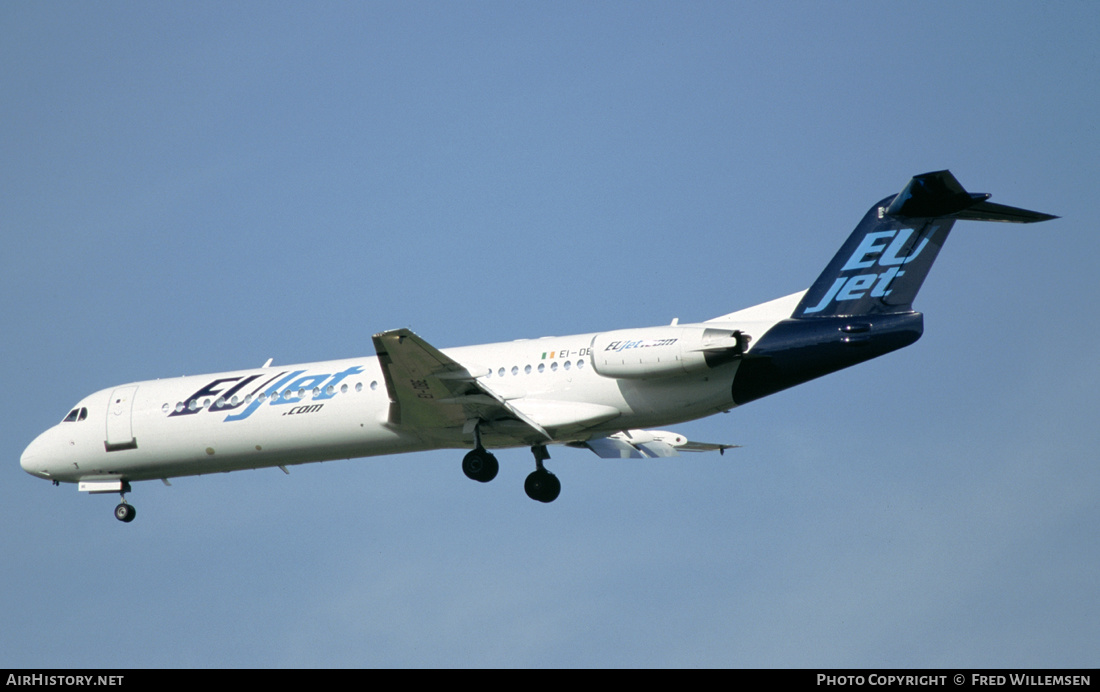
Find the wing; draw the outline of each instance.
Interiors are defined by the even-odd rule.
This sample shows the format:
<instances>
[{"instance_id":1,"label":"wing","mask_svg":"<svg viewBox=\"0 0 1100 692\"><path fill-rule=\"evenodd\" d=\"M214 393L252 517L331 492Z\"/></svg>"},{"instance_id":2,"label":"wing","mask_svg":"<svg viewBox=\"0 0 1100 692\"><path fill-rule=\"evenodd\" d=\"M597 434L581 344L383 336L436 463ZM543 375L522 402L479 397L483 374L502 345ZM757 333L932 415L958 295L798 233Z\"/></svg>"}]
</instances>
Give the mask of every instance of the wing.
<instances>
[{"instance_id":1,"label":"wing","mask_svg":"<svg viewBox=\"0 0 1100 692\"><path fill-rule=\"evenodd\" d=\"M635 430L625 430L606 437L591 439L579 445L587 447L603 458L649 458L678 456L680 451L698 452L711 451L718 451L723 454L726 449L739 447L736 445L696 442L676 433L661 431Z\"/></svg>"},{"instance_id":2,"label":"wing","mask_svg":"<svg viewBox=\"0 0 1100 692\"><path fill-rule=\"evenodd\" d=\"M481 431L496 444L543 444L554 441L556 435L572 433L621 414L616 408L594 404L524 399L507 400L477 378L488 372L473 372L426 342L407 328L374 334L373 341L381 364L390 401L388 420L391 425L415 430L419 434L455 441L471 442L474 424L481 423Z\"/></svg>"},{"instance_id":3,"label":"wing","mask_svg":"<svg viewBox=\"0 0 1100 692\"><path fill-rule=\"evenodd\" d=\"M379 333L372 337L382 368L390 402L389 423L393 425L431 428L462 427L468 419L467 410L483 406L492 407L497 403L490 397L485 397L476 385L476 375L423 340L406 328Z\"/></svg>"},{"instance_id":4,"label":"wing","mask_svg":"<svg viewBox=\"0 0 1100 692\"><path fill-rule=\"evenodd\" d=\"M477 380L482 373L473 373L407 329L397 329L374 335L373 340L382 368L390 400L389 423L396 426L413 428L430 434L432 430L472 428L472 422L509 420L519 424L521 435L526 438L533 436L546 441L550 435L540 426L519 413L502 398Z\"/></svg>"}]
</instances>

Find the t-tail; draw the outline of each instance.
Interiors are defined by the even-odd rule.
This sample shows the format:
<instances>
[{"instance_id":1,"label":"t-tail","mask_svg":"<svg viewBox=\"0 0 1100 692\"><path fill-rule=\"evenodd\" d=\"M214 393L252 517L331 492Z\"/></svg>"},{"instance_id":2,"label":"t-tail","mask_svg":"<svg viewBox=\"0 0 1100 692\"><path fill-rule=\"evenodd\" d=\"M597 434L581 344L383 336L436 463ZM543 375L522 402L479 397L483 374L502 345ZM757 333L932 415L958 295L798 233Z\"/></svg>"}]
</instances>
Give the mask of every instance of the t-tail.
<instances>
[{"instance_id":1,"label":"t-tail","mask_svg":"<svg viewBox=\"0 0 1100 692\"><path fill-rule=\"evenodd\" d=\"M899 194L885 198L871 208L788 318L766 332L744 360L733 384L734 401L740 404L907 346L920 338L924 327L921 313L913 311L913 302L956 220L967 220L1030 223L1058 218L1051 215L988 202L989 194L967 192L948 170L914 176Z\"/></svg>"},{"instance_id":2,"label":"t-tail","mask_svg":"<svg viewBox=\"0 0 1100 692\"><path fill-rule=\"evenodd\" d=\"M948 170L914 176L899 194L885 199L872 207L818 279L807 292L791 317L798 318L856 315L894 314L912 311L912 303L957 219L1029 223L1057 218L1050 215L988 202L989 194L967 192Z\"/></svg>"}]
</instances>

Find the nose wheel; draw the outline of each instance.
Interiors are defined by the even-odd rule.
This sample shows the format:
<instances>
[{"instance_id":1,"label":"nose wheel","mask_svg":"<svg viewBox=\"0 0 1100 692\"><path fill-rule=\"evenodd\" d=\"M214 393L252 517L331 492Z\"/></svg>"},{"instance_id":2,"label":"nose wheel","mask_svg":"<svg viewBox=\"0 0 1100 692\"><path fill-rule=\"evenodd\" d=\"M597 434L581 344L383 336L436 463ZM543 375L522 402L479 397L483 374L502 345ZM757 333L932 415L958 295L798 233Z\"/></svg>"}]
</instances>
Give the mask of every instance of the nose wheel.
<instances>
[{"instance_id":1,"label":"nose wheel","mask_svg":"<svg viewBox=\"0 0 1100 692\"><path fill-rule=\"evenodd\" d=\"M129 483L124 483L122 492L120 492L121 499L121 503L117 505L114 511L115 518L124 523L129 523L133 521L136 516L136 509L125 500L125 493L130 490Z\"/></svg>"},{"instance_id":2,"label":"nose wheel","mask_svg":"<svg viewBox=\"0 0 1100 692\"><path fill-rule=\"evenodd\" d=\"M136 509L125 501L117 505L114 512L116 519L125 523L132 522L136 516Z\"/></svg>"}]
</instances>

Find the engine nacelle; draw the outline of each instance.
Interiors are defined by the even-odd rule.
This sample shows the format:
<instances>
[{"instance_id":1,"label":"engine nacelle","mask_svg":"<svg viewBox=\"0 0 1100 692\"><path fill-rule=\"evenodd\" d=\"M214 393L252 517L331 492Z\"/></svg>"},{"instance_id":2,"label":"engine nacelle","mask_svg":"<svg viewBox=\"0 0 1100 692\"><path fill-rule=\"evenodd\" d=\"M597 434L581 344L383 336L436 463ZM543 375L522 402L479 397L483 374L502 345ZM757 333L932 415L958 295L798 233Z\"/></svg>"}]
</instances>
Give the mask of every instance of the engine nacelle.
<instances>
[{"instance_id":1,"label":"engine nacelle","mask_svg":"<svg viewBox=\"0 0 1100 692\"><path fill-rule=\"evenodd\" d=\"M590 350L590 357L593 368L599 375L614 378L642 379L672 376L704 371L732 361L742 356L748 338L738 330L719 329L696 326L669 326L622 330L598 334L593 339Z\"/></svg>"}]
</instances>

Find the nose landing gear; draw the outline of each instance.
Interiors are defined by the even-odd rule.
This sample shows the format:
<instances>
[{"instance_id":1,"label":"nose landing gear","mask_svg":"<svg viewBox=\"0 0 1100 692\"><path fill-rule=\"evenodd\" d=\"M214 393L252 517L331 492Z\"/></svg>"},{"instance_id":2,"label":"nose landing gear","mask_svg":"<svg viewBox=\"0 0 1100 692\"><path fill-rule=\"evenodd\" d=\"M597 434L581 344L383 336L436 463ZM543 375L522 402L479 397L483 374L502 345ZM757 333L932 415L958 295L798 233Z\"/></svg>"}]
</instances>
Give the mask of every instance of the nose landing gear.
<instances>
[{"instance_id":1,"label":"nose landing gear","mask_svg":"<svg viewBox=\"0 0 1100 692\"><path fill-rule=\"evenodd\" d=\"M115 507L114 511L116 519L126 523L132 522L136 515L136 509L131 505L124 501Z\"/></svg>"},{"instance_id":2,"label":"nose landing gear","mask_svg":"<svg viewBox=\"0 0 1100 692\"><path fill-rule=\"evenodd\" d=\"M130 491L130 487L128 482L123 482L122 490L119 492L122 500L120 504L116 506L114 512L116 519L125 523L132 522L136 516L136 509L125 500L125 493Z\"/></svg>"}]
</instances>

